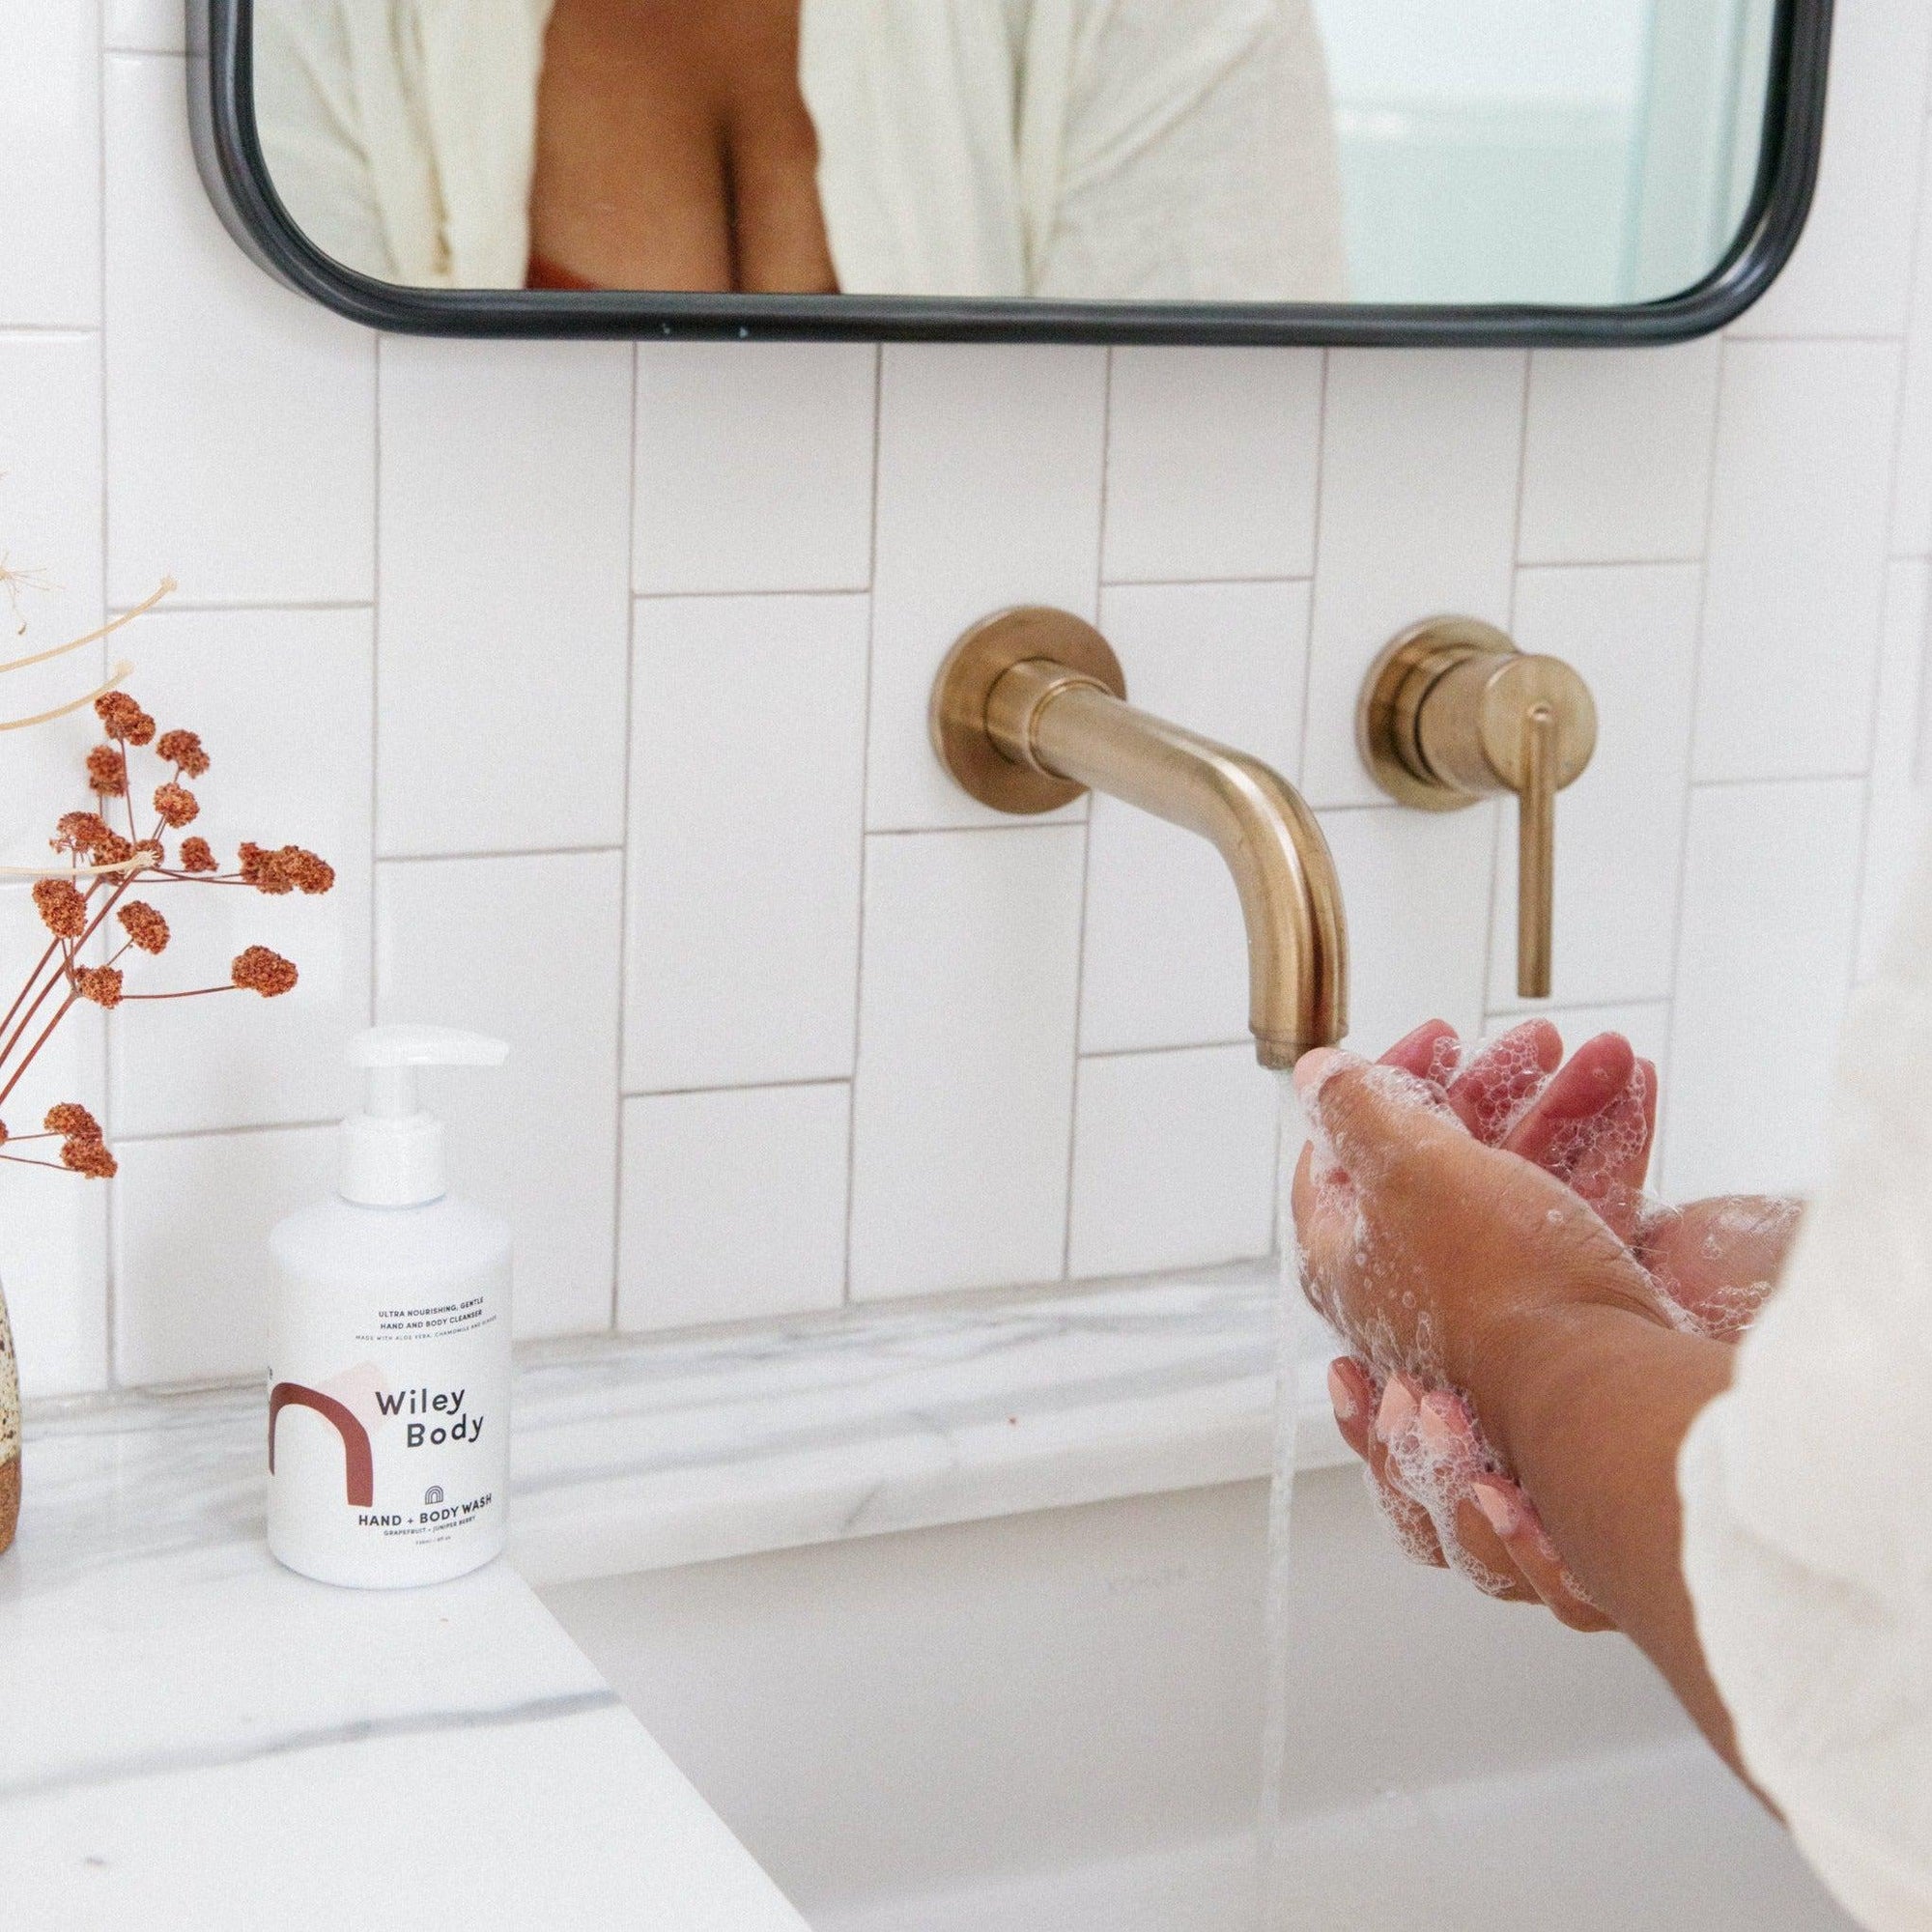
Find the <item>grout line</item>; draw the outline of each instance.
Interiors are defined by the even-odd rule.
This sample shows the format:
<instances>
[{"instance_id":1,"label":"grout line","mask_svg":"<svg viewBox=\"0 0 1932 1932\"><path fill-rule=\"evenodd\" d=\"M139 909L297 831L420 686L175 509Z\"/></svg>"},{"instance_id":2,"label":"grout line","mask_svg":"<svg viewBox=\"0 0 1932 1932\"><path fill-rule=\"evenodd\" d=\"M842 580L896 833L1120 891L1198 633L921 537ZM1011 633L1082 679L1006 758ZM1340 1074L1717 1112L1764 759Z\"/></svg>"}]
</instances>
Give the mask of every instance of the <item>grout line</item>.
<instances>
[{"instance_id":1,"label":"grout line","mask_svg":"<svg viewBox=\"0 0 1932 1932\"><path fill-rule=\"evenodd\" d=\"M1154 578L1100 578L1098 587L1102 590L1135 590L1149 588L1194 588L1245 585L1308 585L1314 582L1313 573L1275 572L1250 575L1219 573L1198 576Z\"/></svg>"},{"instance_id":2,"label":"grout line","mask_svg":"<svg viewBox=\"0 0 1932 1932\"><path fill-rule=\"evenodd\" d=\"M1065 815L1055 813L1028 820L1013 820L986 824L913 827L868 828L865 836L871 839L887 839L955 836L978 837L1021 834L1040 834L1077 829L1086 821L1087 814Z\"/></svg>"},{"instance_id":3,"label":"grout line","mask_svg":"<svg viewBox=\"0 0 1932 1932\"><path fill-rule=\"evenodd\" d=\"M1252 1051L1255 1043L1251 1035L1243 1035L1209 1040L1108 1049L1104 1048L1082 1049L1079 1056L1082 1061L1140 1060L1187 1054L1239 1050Z\"/></svg>"},{"instance_id":4,"label":"grout line","mask_svg":"<svg viewBox=\"0 0 1932 1932\"><path fill-rule=\"evenodd\" d=\"M284 1122L233 1124L185 1129L162 1133L116 1136L116 1148L157 1146L241 1136L254 1137L275 1133L314 1131L341 1126L341 1117Z\"/></svg>"},{"instance_id":5,"label":"grout line","mask_svg":"<svg viewBox=\"0 0 1932 1932\"><path fill-rule=\"evenodd\" d=\"M840 1293L841 1307L852 1304L852 1240L856 1191L857 1100L862 1043L868 837L871 778L870 758L876 627L876 593L879 511L879 483L882 446L884 349L875 345L868 550L869 571L873 588L867 598L866 662L860 730L861 788L856 858L859 875L855 958L852 992L853 1021L845 1175L845 1205Z\"/></svg>"},{"instance_id":6,"label":"grout line","mask_svg":"<svg viewBox=\"0 0 1932 1932\"><path fill-rule=\"evenodd\" d=\"M627 1090L619 1096L624 1101L685 1098L798 1091L812 1091L850 1087L855 1083L851 1075L824 1075L777 1080L765 1079L735 1083L710 1083L694 1086Z\"/></svg>"},{"instance_id":7,"label":"grout line","mask_svg":"<svg viewBox=\"0 0 1932 1932\"><path fill-rule=\"evenodd\" d=\"M1081 1040L1083 1033L1094 807L1091 801L1082 827L1077 911L1072 1048L1067 1074L1069 1103L1064 1180L1061 1278L1071 1279L1080 1094ZM1117 350L1110 346L1104 354L1098 511L1096 536L1094 611L1104 629L1105 563L1110 502L1109 490L1112 451L1112 408Z\"/></svg>"},{"instance_id":8,"label":"grout line","mask_svg":"<svg viewBox=\"0 0 1932 1932\"><path fill-rule=\"evenodd\" d=\"M370 742L369 794L370 906L367 994L369 1022L374 1025L378 1005L379 926L376 902L381 873L380 837L381 815L381 740L383 637L382 613L384 466L382 399L384 360L383 338L379 333L374 343L372 380L373 437L372 542L371 557L374 602L371 606Z\"/></svg>"},{"instance_id":9,"label":"grout line","mask_svg":"<svg viewBox=\"0 0 1932 1932\"><path fill-rule=\"evenodd\" d=\"M666 604L697 601L724 602L780 599L850 599L867 596L871 587L868 582L849 585L830 586L747 588L630 591L629 595L633 603Z\"/></svg>"},{"instance_id":10,"label":"grout line","mask_svg":"<svg viewBox=\"0 0 1932 1932\"><path fill-rule=\"evenodd\" d=\"M1674 1068L1680 1058L1676 1029L1680 1012L1685 930L1688 920L1689 867L1696 781L1698 724L1704 686L1705 640L1710 611L1710 556L1714 534L1726 384L1730 370L1731 344L1719 339L1717 401L1711 420L1711 440L1707 462L1703 541L1697 616L1691 646L1690 733L1681 810L1677 871L1667 953L1671 993L1665 1038L1665 1065ZM1652 1178L1658 1188L1663 1186L1664 1170L1660 1160ZM1660 1122L1663 1121L1666 1102L1660 1096Z\"/></svg>"},{"instance_id":11,"label":"grout line","mask_svg":"<svg viewBox=\"0 0 1932 1932\"><path fill-rule=\"evenodd\" d=\"M1502 886L1508 870L1506 859L1510 813L1499 805L1492 807L1492 834L1489 844L1491 866L1486 921L1483 935L1483 961L1480 996L1485 1009L1490 1006L1496 976L1499 927L1503 928ZM1515 501L1512 525L1511 563L1507 601L1507 630L1513 639L1517 630L1524 503L1526 495L1528 425L1535 352L1523 353ZM1522 886L1519 875L1517 882L1520 895Z\"/></svg>"},{"instance_id":12,"label":"grout line","mask_svg":"<svg viewBox=\"0 0 1932 1932\"><path fill-rule=\"evenodd\" d=\"M377 867L449 863L468 863L518 859L536 859L600 855L625 852L626 846L620 843L530 848L512 847L455 852L376 854L375 863Z\"/></svg>"},{"instance_id":13,"label":"grout line","mask_svg":"<svg viewBox=\"0 0 1932 1932\"><path fill-rule=\"evenodd\" d=\"M1861 770L1837 772L1791 774L1729 778L1690 779L1688 787L1692 791L1719 791L1803 784L1837 784L1865 781L1870 774Z\"/></svg>"},{"instance_id":14,"label":"grout line","mask_svg":"<svg viewBox=\"0 0 1932 1932\"><path fill-rule=\"evenodd\" d=\"M100 499L99 517L100 606L105 614L111 590L109 486L112 473L108 415L109 387L107 355L108 305L107 55L103 8L99 17L100 37L96 69L99 327L97 344ZM121 1293L118 1262L121 1223L118 1190L107 1188L102 1205L103 1374L109 1389L120 1386L118 1333ZM102 1112L112 1125L115 1114L114 1097L118 1065L114 1027L99 1026ZM109 644L103 639L97 654L99 675L106 675Z\"/></svg>"},{"instance_id":15,"label":"grout line","mask_svg":"<svg viewBox=\"0 0 1932 1932\"><path fill-rule=\"evenodd\" d=\"M1558 559L1518 560L1515 571L1519 576L1548 573L1605 572L1618 570L1696 567L1703 562L1701 555L1693 554L1646 556L1626 556Z\"/></svg>"},{"instance_id":16,"label":"grout line","mask_svg":"<svg viewBox=\"0 0 1932 1932\"><path fill-rule=\"evenodd\" d=\"M1332 355L1328 349L1320 350L1321 364L1316 434L1311 575L1308 616L1303 657L1300 731L1293 779L1298 788L1305 785L1314 693L1314 669L1317 645L1317 619L1322 530L1325 503L1324 479Z\"/></svg>"},{"instance_id":17,"label":"grout line","mask_svg":"<svg viewBox=\"0 0 1932 1932\"><path fill-rule=\"evenodd\" d=\"M376 607L373 599L342 600L306 600L186 601L171 596L157 614L175 615L195 614L250 614L290 611L333 612L356 612L373 611ZM123 615L130 606L109 606L109 616ZM377 361L380 367L380 341Z\"/></svg>"},{"instance_id":18,"label":"grout line","mask_svg":"<svg viewBox=\"0 0 1932 1932\"><path fill-rule=\"evenodd\" d=\"M612 1143L615 1171L611 1263L610 1327L612 1334L621 1332L622 1234L625 1181L625 1077L631 1000L630 972L632 895L632 800L636 736L637 632L638 602L634 588L637 569L638 478L640 462L640 403L641 368L639 345L631 344L625 582L626 637L623 706L624 737L621 810L624 861L620 867L614 1086L615 1130Z\"/></svg>"}]
</instances>

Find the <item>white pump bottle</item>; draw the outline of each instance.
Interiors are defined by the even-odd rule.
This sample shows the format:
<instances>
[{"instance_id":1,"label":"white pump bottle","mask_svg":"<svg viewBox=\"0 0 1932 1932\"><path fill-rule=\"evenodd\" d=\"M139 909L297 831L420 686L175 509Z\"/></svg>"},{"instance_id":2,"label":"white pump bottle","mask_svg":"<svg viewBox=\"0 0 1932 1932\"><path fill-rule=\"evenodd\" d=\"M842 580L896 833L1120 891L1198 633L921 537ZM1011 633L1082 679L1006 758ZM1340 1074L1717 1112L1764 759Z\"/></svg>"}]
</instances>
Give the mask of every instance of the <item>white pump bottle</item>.
<instances>
[{"instance_id":1,"label":"white pump bottle","mask_svg":"<svg viewBox=\"0 0 1932 1932\"><path fill-rule=\"evenodd\" d=\"M449 1028L385 1025L357 1036L348 1057L368 1074L364 1110L343 1122L339 1195L284 1218L270 1236L274 1277L270 1314L268 1535L271 1551L287 1566L330 1584L390 1588L445 1580L487 1563L505 1544L511 1375L511 1232L501 1218L446 1193L442 1122L417 1106L416 1072L423 1066L497 1066L508 1057L505 1043Z\"/></svg>"}]
</instances>

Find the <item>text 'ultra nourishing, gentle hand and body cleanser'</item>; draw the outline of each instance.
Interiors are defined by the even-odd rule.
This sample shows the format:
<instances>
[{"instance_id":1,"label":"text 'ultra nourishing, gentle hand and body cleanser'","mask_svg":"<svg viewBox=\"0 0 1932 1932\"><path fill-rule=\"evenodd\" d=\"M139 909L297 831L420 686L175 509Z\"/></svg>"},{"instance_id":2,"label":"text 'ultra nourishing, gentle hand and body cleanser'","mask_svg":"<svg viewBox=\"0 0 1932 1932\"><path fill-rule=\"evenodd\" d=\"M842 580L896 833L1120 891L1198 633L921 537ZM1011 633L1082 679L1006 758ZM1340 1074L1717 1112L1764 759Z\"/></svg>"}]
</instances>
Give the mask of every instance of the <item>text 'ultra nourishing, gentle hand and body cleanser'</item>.
<instances>
[{"instance_id":1,"label":"text 'ultra nourishing, gentle hand and body cleanser'","mask_svg":"<svg viewBox=\"0 0 1932 1932\"><path fill-rule=\"evenodd\" d=\"M416 1069L435 1065L497 1066L508 1055L504 1043L442 1027L388 1026L357 1036L350 1059L368 1075L364 1110L343 1123L339 1194L283 1219L270 1237L274 1269L270 1346L268 1536L271 1550L284 1565L325 1582L360 1587L401 1587L448 1579L488 1563L505 1545L511 1378L511 1233L502 1218L446 1193L442 1122L417 1105Z\"/></svg>"}]
</instances>

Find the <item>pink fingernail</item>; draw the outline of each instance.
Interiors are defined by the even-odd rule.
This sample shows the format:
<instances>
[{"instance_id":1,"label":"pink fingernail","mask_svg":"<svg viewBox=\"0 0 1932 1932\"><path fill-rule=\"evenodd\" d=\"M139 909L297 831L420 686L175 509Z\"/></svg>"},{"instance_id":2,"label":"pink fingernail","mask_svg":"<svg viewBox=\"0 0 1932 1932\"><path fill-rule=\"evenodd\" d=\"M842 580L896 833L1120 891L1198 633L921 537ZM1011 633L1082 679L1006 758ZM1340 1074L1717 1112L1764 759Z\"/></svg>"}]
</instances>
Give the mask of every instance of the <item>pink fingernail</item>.
<instances>
[{"instance_id":1,"label":"pink fingernail","mask_svg":"<svg viewBox=\"0 0 1932 1932\"><path fill-rule=\"evenodd\" d=\"M1416 1418L1417 1405L1414 1397L1401 1378L1390 1378L1377 1416L1376 1428L1378 1436L1385 1443L1390 1442Z\"/></svg>"},{"instance_id":2,"label":"pink fingernail","mask_svg":"<svg viewBox=\"0 0 1932 1932\"><path fill-rule=\"evenodd\" d=\"M1343 1373L1341 1364L1337 1362L1330 1365L1327 1374L1327 1382L1334 1412L1339 1422L1346 1423L1353 1420L1358 1411L1358 1405L1348 1378Z\"/></svg>"},{"instance_id":3,"label":"pink fingernail","mask_svg":"<svg viewBox=\"0 0 1932 1932\"><path fill-rule=\"evenodd\" d=\"M1460 1426L1460 1408L1452 1397L1438 1391L1425 1395L1420 1406L1418 1430L1425 1446L1439 1454L1459 1447L1464 1435Z\"/></svg>"},{"instance_id":4,"label":"pink fingernail","mask_svg":"<svg viewBox=\"0 0 1932 1932\"><path fill-rule=\"evenodd\" d=\"M1514 1500L1505 1491L1493 1484L1479 1482L1472 1486L1472 1495L1479 1509L1498 1537L1506 1541L1518 1533L1521 1520L1520 1513Z\"/></svg>"},{"instance_id":5,"label":"pink fingernail","mask_svg":"<svg viewBox=\"0 0 1932 1932\"><path fill-rule=\"evenodd\" d=\"M1339 1051L1332 1048L1319 1048L1302 1055L1293 1068L1293 1081L1297 1094L1305 1097L1314 1092L1340 1057Z\"/></svg>"}]
</instances>

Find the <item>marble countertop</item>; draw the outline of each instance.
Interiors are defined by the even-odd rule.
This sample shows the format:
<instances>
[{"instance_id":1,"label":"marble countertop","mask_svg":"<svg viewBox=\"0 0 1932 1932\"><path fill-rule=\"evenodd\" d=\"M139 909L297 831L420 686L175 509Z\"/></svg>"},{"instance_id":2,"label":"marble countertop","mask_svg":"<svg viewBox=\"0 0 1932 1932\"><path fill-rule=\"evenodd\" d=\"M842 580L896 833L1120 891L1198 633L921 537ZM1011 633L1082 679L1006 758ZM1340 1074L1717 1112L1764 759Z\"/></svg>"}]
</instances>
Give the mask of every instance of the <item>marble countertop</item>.
<instances>
[{"instance_id":1,"label":"marble countertop","mask_svg":"<svg viewBox=\"0 0 1932 1932\"><path fill-rule=\"evenodd\" d=\"M1189 1280L884 1311L708 1336L541 1349L519 1369L510 1557L454 1584L398 1593L338 1591L281 1571L262 1542L262 1393L254 1387L30 1411L20 1542L0 1563L0 1918L40 1932L103 1927L337 1926L355 1918L494 1928L601 1925L756 1932L804 1922L553 1621L532 1585L1267 1473L1272 1457L1273 1285L1251 1268ZM1300 1387L1303 1464L1341 1454L1321 1393L1320 1331L1310 1330Z\"/></svg>"}]
</instances>

